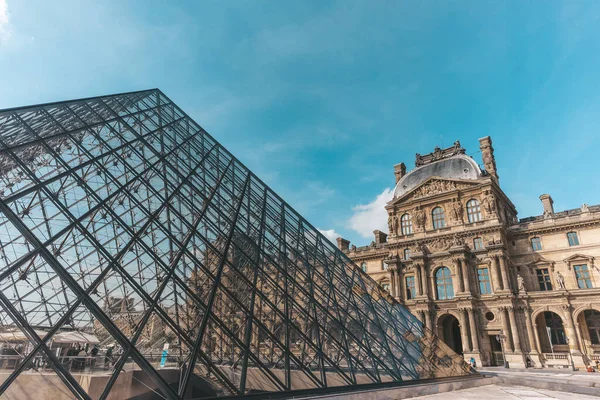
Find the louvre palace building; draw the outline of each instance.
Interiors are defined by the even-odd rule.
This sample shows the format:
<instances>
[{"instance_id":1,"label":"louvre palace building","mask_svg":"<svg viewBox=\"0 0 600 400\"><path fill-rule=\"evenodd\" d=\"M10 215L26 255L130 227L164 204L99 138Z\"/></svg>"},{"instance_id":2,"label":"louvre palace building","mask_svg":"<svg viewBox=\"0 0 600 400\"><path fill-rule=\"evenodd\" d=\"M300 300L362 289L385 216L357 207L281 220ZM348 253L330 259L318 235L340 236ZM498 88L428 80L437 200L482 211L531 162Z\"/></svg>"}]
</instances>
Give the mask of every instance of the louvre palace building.
<instances>
[{"instance_id":1,"label":"louvre palace building","mask_svg":"<svg viewBox=\"0 0 600 400\"><path fill-rule=\"evenodd\" d=\"M451 147L416 156L414 170L407 172L404 162L394 166L396 184L392 200L386 205L389 234L374 230L374 240L369 246L357 247L342 238L337 239L339 248L458 353L482 366L502 365L506 360L511 367L584 367L600 360L600 270L595 261L600 255L600 207L583 204L580 208L562 211L554 210L551 195L541 194L540 215L518 219L515 206L501 188L491 138L485 137L479 140L483 166L466 154L458 141Z\"/></svg>"}]
</instances>

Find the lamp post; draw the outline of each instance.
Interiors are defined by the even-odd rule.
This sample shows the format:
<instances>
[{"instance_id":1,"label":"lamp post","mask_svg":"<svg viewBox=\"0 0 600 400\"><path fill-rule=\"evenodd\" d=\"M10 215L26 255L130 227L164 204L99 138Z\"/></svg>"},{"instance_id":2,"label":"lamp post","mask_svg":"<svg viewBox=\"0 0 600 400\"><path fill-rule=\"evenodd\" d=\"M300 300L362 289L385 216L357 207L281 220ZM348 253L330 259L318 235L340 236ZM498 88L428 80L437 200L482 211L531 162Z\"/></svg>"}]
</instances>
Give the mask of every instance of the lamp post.
<instances>
[{"instance_id":1,"label":"lamp post","mask_svg":"<svg viewBox=\"0 0 600 400\"><path fill-rule=\"evenodd\" d=\"M566 336L565 341L568 347L568 351L570 359L571 367L573 371L576 371L575 364L574 366L574 361L570 346L569 345L569 338L567 337Z\"/></svg>"},{"instance_id":2,"label":"lamp post","mask_svg":"<svg viewBox=\"0 0 600 400\"><path fill-rule=\"evenodd\" d=\"M500 342L503 356L503 360L504 368L509 368L509 363L507 362L504 347L504 342L506 338L506 335L504 335L502 329L498 335L496 335L496 339Z\"/></svg>"}]
</instances>

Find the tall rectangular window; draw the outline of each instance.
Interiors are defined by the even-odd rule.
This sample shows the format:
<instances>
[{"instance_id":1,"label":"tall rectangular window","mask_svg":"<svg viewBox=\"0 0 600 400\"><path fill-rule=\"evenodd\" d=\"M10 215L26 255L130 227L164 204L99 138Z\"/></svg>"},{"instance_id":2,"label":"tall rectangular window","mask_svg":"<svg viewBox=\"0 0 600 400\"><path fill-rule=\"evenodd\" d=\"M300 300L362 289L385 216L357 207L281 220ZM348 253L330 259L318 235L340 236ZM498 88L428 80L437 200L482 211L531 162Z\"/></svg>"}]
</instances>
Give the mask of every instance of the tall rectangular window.
<instances>
[{"instance_id":1,"label":"tall rectangular window","mask_svg":"<svg viewBox=\"0 0 600 400\"><path fill-rule=\"evenodd\" d=\"M568 232L567 235L569 246L574 246L579 245L579 242L578 237L576 232Z\"/></svg>"},{"instance_id":2,"label":"tall rectangular window","mask_svg":"<svg viewBox=\"0 0 600 400\"><path fill-rule=\"evenodd\" d=\"M532 239L531 237L531 242L532 250L534 251L538 251L542 250L541 238L537 237L533 237Z\"/></svg>"},{"instance_id":3,"label":"tall rectangular window","mask_svg":"<svg viewBox=\"0 0 600 400\"><path fill-rule=\"evenodd\" d=\"M383 261L382 262L382 270L388 270L388 264Z\"/></svg>"},{"instance_id":4,"label":"tall rectangular window","mask_svg":"<svg viewBox=\"0 0 600 400\"><path fill-rule=\"evenodd\" d=\"M491 294L491 284L489 274L489 269L487 268L479 268L478 271L478 277L480 292L480 294Z\"/></svg>"},{"instance_id":5,"label":"tall rectangular window","mask_svg":"<svg viewBox=\"0 0 600 400\"><path fill-rule=\"evenodd\" d=\"M539 285L540 291L548 291L552 290L551 275L550 277L549 271L546 267L545 269L538 269L537 272L537 277Z\"/></svg>"},{"instance_id":6,"label":"tall rectangular window","mask_svg":"<svg viewBox=\"0 0 600 400\"><path fill-rule=\"evenodd\" d=\"M405 278L406 286L406 290L407 300L414 299L416 296L415 284L415 280L414 276L408 276Z\"/></svg>"},{"instance_id":7,"label":"tall rectangular window","mask_svg":"<svg viewBox=\"0 0 600 400\"><path fill-rule=\"evenodd\" d=\"M474 250L479 250L483 249L483 241L481 237L477 237L473 239L473 246Z\"/></svg>"},{"instance_id":8,"label":"tall rectangular window","mask_svg":"<svg viewBox=\"0 0 600 400\"><path fill-rule=\"evenodd\" d=\"M409 260L410 258L410 250L411 249L407 248L405 249L404 250L404 260Z\"/></svg>"},{"instance_id":9,"label":"tall rectangular window","mask_svg":"<svg viewBox=\"0 0 600 400\"><path fill-rule=\"evenodd\" d=\"M577 282L579 288L592 288L593 286L592 287L591 277L588 268L589 267L585 264L581 265L575 265L574 268L576 276Z\"/></svg>"}]
</instances>

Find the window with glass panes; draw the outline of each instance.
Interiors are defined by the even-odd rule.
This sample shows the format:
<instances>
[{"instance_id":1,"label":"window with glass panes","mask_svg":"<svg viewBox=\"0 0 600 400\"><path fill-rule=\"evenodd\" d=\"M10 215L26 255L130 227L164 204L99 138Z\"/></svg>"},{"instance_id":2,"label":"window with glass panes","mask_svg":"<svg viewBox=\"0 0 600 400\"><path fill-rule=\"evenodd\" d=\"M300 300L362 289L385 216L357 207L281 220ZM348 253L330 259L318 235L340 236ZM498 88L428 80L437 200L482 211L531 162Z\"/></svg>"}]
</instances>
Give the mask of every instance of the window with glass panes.
<instances>
[{"instance_id":1,"label":"window with glass panes","mask_svg":"<svg viewBox=\"0 0 600 400\"><path fill-rule=\"evenodd\" d=\"M576 275L577 283L579 288L592 288L592 283L590 274L588 268L587 263L582 265L575 265L574 270Z\"/></svg>"},{"instance_id":2,"label":"window with glass panes","mask_svg":"<svg viewBox=\"0 0 600 400\"><path fill-rule=\"evenodd\" d=\"M551 275L550 277L549 270L546 268L542 269L538 269L537 272L537 277L539 285L539 290L542 291L548 291L552 290Z\"/></svg>"},{"instance_id":3,"label":"window with glass panes","mask_svg":"<svg viewBox=\"0 0 600 400\"><path fill-rule=\"evenodd\" d=\"M415 284L415 280L414 276L407 276L405 279L406 287L406 291L407 299L414 299L416 296Z\"/></svg>"},{"instance_id":4,"label":"window with glass panes","mask_svg":"<svg viewBox=\"0 0 600 400\"><path fill-rule=\"evenodd\" d=\"M479 268L478 271L478 277L480 292L480 294L491 294L491 284L489 274L489 269L487 268Z\"/></svg>"},{"instance_id":5,"label":"window with glass panes","mask_svg":"<svg viewBox=\"0 0 600 400\"><path fill-rule=\"evenodd\" d=\"M389 292L390 290L390 284L388 283L383 283L382 285L383 289Z\"/></svg>"},{"instance_id":6,"label":"window with glass panes","mask_svg":"<svg viewBox=\"0 0 600 400\"><path fill-rule=\"evenodd\" d=\"M433 229L440 229L445 227L445 213L442 207L435 207L432 211L432 215Z\"/></svg>"},{"instance_id":7,"label":"window with glass panes","mask_svg":"<svg viewBox=\"0 0 600 400\"><path fill-rule=\"evenodd\" d=\"M412 217L410 214L406 213L402 215L401 220L401 229L402 235L408 235L413 233Z\"/></svg>"},{"instance_id":8,"label":"window with glass panes","mask_svg":"<svg viewBox=\"0 0 600 400\"><path fill-rule=\"evenodd\" d=\"M363 272L367 272L367 266L366 262L362 262L364 263L361 263L361 268Z\"/></svg>"},{"instance_id":9,"label":"window with glass panes","mask_svg":"<svg viewBox=\"0 0 600 400\"><path fill-rule=\"evenodd\" d=\"M541 240L542 239L538 237L535 237L531 238L531 243L532 249L533 251L537 251L542 250Z\"/></svg>"},{"instance_id":10,"label":"window with glass panes","mask_svg":"<svg viewBox=\"0 0 600 400\"><path fill-rule=\"evenodd\" d=\"M409 248L405 248L407 249L404 249L404 259L406 260L410 259L411 253Z\"/></svg>"},{"instance_id":11,"label":"window with glass panes","mask_svg":"<svg viewBox=\"0 0 600 400\"><path fill-rule=\"evenodd\" d=\"M382 270L388 270L388 264L383 261L382 262Z\"/></svg>"},{"instance_id":12,"label":"window with glass panes","mask_svg":"<svg viewBox=\"0 0 600 400\"><path fill-rule=\"evenodd\" d=\"M566 338L563 324L561 319L558 315L553 312L544 312L544 316L546 323L546 327L550 328L550 333L552 345L559 345L566 344Z\"/></svg>"},{"instance_id":13,"label":"window with glass panes","mask_svg":"<svg viewBox=\"0 0 600 400\"><path fill-rule=\"evenodd\" d=\"M473 249L475 250L479 250L483 249L483 241L481 237L478 237L473 239Z\"/></svg>"},{"instance_id":14,"label":"window with glass panes","mask_svg":"<svg viewBox=\"0 0 600 400\"><path fill-rule=\"evenodd\" d=\"M451 273L448 267L440 267L435 274L436 279L437 297L438 300L452 299L454 296L453 286Z\"/></svg>"},{"instance_id":15,"label":"window with glass panes","mask_svg":"<svg viewBox=\"0 0 600 400\"><path fill-rule=\"evenodd\" d=\"M589 334L592 345L600 345L600 312L593 310L585 310L584 313L585 319Z\"/></svg>"},{"instance_id":16,"label":"window with glass panes","mask_svg":"<svg viewBox=\"0 0 600 400\"><path fill-rule=\"evenodd\" d=\"M569 246L572 246L579 245L579 242L578 237L576 232L569 232L568 234L567 232L567 237Z\"/></svg>"},{"instance_id":17,"label":"window with glass panes","mask_svg":"<svg viewBox=\"0 0 600 400\"><path fill-rule=\"evenodd\" d=\"M481 221L482 219L480 205L479 201L475 199L472 199L467 202L467 211L468 221L469 223Z\"/></svg>"}]
</instances>

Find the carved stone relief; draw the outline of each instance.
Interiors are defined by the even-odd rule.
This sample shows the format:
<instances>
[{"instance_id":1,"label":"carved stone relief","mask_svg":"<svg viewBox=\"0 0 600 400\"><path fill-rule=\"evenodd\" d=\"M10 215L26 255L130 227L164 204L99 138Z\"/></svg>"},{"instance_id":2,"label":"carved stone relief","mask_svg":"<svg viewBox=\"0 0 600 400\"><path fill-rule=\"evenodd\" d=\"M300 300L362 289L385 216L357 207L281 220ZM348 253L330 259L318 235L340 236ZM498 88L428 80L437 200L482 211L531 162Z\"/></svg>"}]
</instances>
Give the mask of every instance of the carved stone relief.
<instances>
[{"instance_id":1,"label":"carved stone relief","mask_svg":"<svg viewBox=\"0 0 600 400\"><path fill-rule=\"evenodd\" d=\"M482 201L482 205L485 212L487 218L495 218L496 216L496 203L495 198L493 194L490 190L485 190L484 193Z\"/></svg>"}]
</instances>

